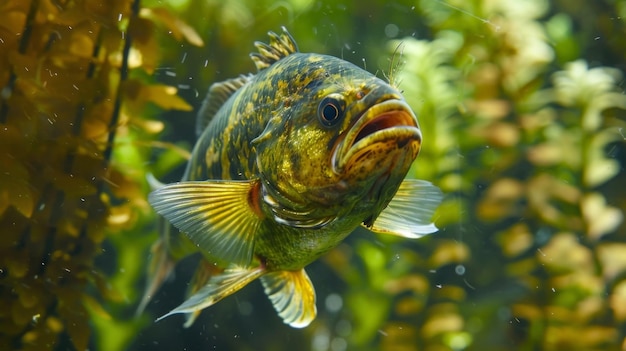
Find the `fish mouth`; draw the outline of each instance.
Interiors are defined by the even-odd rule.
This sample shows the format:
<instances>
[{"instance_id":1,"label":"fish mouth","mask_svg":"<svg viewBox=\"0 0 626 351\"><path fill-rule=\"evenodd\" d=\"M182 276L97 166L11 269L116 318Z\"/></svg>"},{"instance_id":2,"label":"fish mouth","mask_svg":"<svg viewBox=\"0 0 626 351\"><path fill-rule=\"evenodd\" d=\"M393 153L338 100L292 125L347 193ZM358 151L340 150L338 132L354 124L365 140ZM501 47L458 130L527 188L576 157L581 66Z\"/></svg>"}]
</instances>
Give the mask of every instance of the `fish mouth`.
<instances>
[{"instance_id":1,"label":"fish mouth","mask_svg":"<svg viewBox=\"0 0 626 351\"><path fill-rule=\"evenodd\" d=\"M404 149L408 144L417 143L415 156L417 156L422 137L415 114L404 100L393 98L375 104L365 110L336 146L333 155L332 165L335 172L340 173L353 159L357 163L359 159L379 150L382 145L385 150L394 149Z\"/></svg>"}]
</instances>

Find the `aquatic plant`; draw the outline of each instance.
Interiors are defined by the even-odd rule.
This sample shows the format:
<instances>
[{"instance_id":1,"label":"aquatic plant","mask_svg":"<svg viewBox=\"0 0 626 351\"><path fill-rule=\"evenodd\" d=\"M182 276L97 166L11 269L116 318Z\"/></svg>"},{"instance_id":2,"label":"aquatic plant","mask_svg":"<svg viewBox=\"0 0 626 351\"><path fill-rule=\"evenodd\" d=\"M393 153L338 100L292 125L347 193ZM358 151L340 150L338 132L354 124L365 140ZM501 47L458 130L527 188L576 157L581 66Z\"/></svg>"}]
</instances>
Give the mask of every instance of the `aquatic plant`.
<instances>
[{"instance_id":1,"label":"aquatic plant","mask_svg":"<svg viewBox=\"0 0 626 351\"><path fill-rule=\"evenodd\" d=\"M376 283L376 287L387 286L387 294L397 302L372 330L383 330L385 336L375 343L382 349L416 349L438 347L445 349L508 349L583 350L619 348L625 331L612 321L624 319L620 308L614 309L622 298L624 261L617 257L626 249L616 231L623 220L622 210L608 203L606 191L600 187L619 173L621 165L608 151L624 138L614 109L626 109L626 97L619 85L623 75L617 69L602 67L591 68L581 59L553 68L555 56L548 40L562 41L574 35L560 13L546 22L539 21L547 12L547 2L475 2L462 8L422 1L421 6L435 33L435 40L404 39L390 44L390 54L402 47L405 61L398 78L421 118L427 140L415 175L433 179L451 195L439 211L445 232L432 237L430 259L415 259L414 273ZM458 279L440 277L439 271L453 271ZM383 264L374 275L380 277L391 269ZM359 255L367 262L372 255Z\"/></svg>"},{"instance_id":2,"label":"aquatic plant","mask_svg":"<svg viewBox=\"0 0 626 351\"><path fill-rule=\"evenodd\" d=\"M90 321L94 318L112 319L100 301L129 303L128 289L122 289L94 265L96 257L104 252L103 243L115 231L134 222L138 212L149 212L145 199L145 170L134 166L131 171L122 162L133 158L131 146L136 139L148 140L150 134L162 128L161 123L148 118L146 104L151 103L160 108L190 110L190 106L177 96L177 88L153 83L145 77L157 67L159 59L154 27L159 23L194 44L203 45L198 36L168 12L157 8L141 8L138 1L87 1L55 2L35 0L31 1L5 1L0 6L0 81L2 88L0 104L0 222L3 231L0 241L0 350L87 349L92 337ZM130 254L136 257L137 247L128 236L118 248L134 249ZM112 338L107 345L122 345L125 339L118 334L109 334ZM124 267L140 273L141 262L135 262ZM121 262L129 252L122 249L117 252Z\"/></svg>"},{"instance_id":3,"label":"aquatic plant","mask_svg":"<svg viewBox=\"0 0 626 351\"><path fill-rule=\"evenodd\" d=\"M170 1L166 10L158 0L8 1L0 3L0 336L0 349L216 349L407 350L598 350L623 348L626 331L625 189L626 129L623 84L626 55L626 6L624 1L575 2L538 0L516 1L401 0L390 2L199 0ZM308 271L318 283L319 319L305 330L292 331L263 317L274 313L257 286L203 313L192 329L181 329L181 320L152 321L184 295L183 277L165 286L141 318L133 315L141 289L150 244L156 237L155 216L146 203L148 171L164 181L175 181L193 140L194 108L198 107L210 83L254 70L248 55L254 41L285 24L304 51L334 54L394 80L417 113L425 136L422 151L410 174L433 181L448 194L436 217L440 233L412 242L357 233Z\"/></svg>"}]
</instances>

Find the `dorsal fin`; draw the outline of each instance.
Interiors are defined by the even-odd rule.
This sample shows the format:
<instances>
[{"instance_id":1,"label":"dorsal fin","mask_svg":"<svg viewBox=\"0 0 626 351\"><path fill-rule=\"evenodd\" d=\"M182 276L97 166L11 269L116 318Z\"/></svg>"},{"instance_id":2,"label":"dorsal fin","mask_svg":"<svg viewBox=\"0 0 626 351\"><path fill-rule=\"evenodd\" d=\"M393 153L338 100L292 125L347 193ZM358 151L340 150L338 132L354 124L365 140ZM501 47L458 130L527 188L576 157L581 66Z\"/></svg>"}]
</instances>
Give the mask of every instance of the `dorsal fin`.
<instances>
[{"instance_id":1,"label":"dorsal fin","mask_svg":"<svg viewBox=\"0 0 626 351\"><path fill-rule=\"evenodd\" d=\"M270 39L269 44L257 41L253 44L257 47L259 53L251 53L250 55L256 66L259 71L268 67L277 61L291 54L298 52L298 48L296 42L284 26L282 29L283 33L279 35L272 31L268 32Z\"/></svg>"},{"instance_id":2,"label":"dorsal fin","mask_svg":"<svg viewBox=\"0 0 626 351\"><path fill-rule=\"evenodd\" d=\"M211 85L199 112L196 121L196 135L199 137L212 119L229 97L246 84L254 75L248 74L250 75L244 75L221 82L215 83Z\"/></svg>"}]
</instances>

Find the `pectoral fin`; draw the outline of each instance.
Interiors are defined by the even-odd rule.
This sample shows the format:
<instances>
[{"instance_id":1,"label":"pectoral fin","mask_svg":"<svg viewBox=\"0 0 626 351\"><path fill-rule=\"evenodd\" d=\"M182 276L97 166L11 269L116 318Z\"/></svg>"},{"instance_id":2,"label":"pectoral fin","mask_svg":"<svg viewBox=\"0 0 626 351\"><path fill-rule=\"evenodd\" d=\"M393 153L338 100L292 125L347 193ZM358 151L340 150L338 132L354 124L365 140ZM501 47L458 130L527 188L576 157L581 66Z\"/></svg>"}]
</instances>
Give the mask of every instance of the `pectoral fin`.
<instances>
[{"instance_id":1,"label":"pectoral fin","mask_svg":"<svg viewBox=\"0 0 626 351\"><path fill-rule=\"evenodd\" d=\"M260 278L262 282L266 293L269 297L279 315L287 325L297 328L302 328L307 326L316 318L315 292L312 284L304 269L297 271L286 271L270 272Z\"/></svg>"},{"instance_id":2,"label":"pectoral fin","mask_svg":"<svg viewBox=\"0 0 626 351\"><path fill-rule=\"evenodd\" d=\"M158 318L156 322L171 315L179 313L189 313L191 314L184 326L189 327L195 319L197 312L214 304L227 296L231 295L245 286L252 281L265 273L265 269L261 266L253 267L241 267L232 265L221 274L211 277L205 286L201 288L193 295L180 305L168 313Z\"/></svg>"},{"instance_id":3,"label":"pectoral fin","mask_svg":"<svg viewBox=\"0 0 626 351\"><path fill-rule=\"evenodd\" d=\"M395 235L408 238L416 238L438 231L437 227L432 222L432 218L443 197L441 190L429 182L415 179L405 179L401 184L398 191L388 205L380 214L372 226L367 229L375 232Z\"/></svg>"},{"instance_id":4,"label":"pectoral fin","mask_svg":"<svg viewBox=\"0 0 626 351\"><path fill-rule=\"evenodd\" d=\"M146 179L148 184L149 185L151 190L153 191L157 189L161 188L165 186L165 184L160 181L151 173L147 173L146 175Z\"/></svg>"},{"instance_id":5,"label":"pectoral fin","mask_svg":"<svg viewBox=\"0 0 626 351\"><path fill-rule=\"evenodd\" d=\"M156 211L163 216L182 232L186 233L190 240L208 255L223 261L244 266L250 264L253 254L255 234L263 217L258 203L260 186L258 181L192 181L169 184L156 190L149 195L149 201Z\"/></svg>"}]
</instances>

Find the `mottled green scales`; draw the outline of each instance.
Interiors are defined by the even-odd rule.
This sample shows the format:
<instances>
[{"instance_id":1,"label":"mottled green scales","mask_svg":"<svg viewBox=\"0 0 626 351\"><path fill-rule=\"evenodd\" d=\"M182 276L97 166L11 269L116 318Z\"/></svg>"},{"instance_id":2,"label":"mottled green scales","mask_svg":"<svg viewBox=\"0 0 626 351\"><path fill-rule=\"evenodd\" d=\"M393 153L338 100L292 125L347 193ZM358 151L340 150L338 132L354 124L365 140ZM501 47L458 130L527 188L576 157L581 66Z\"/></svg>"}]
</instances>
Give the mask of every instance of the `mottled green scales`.
<instances>
[{"instance_id":1,"label":"mottled green scales","mask_svg":"<svg viewBox=\"0 0 626 351\"><path fill-rule=\"evenodd\" d=\"M413 238L436 231L431 218L441 198L441 192L428 182L404 178L420 149L421 133L415 116L398 91L387 83L346 61L325 55L299 53L292 37L284 30L283 34L270 33L270 44L255 43L260 53L251 54L258 70L256 75L243 76L212 85L197 120L198 138L182 182L162 186L149 196L154 209L175 227L165 226L161 241L155 245L152 269L154 274L141 309L179 259L198 250L204 255L187 300L162 318L177 313L189 313L187 325L192 323L200 310L235 292L259 277L267 294L284 322L294 327L306 327L316 316L314 289L303 267L337 245L359 225L374 231ZM216 271L211 263L216 263L224 269Z\"/></svg>"}]
</instances>

